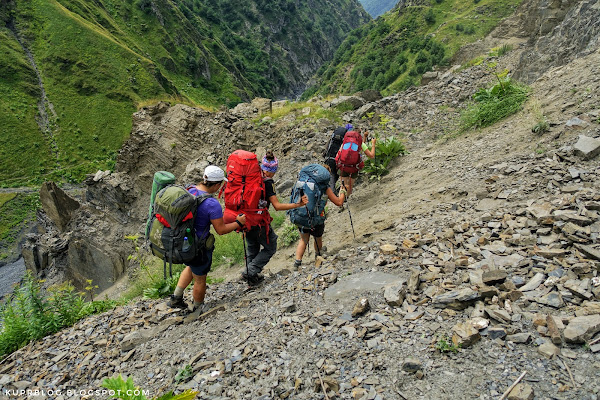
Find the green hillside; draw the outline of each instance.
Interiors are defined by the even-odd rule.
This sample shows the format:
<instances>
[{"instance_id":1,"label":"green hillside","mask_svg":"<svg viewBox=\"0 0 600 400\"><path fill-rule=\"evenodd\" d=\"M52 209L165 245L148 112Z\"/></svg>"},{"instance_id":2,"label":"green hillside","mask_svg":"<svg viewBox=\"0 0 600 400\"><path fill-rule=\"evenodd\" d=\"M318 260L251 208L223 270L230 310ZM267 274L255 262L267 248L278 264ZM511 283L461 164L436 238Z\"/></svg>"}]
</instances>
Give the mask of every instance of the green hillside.
<instances>
[{"instance_id":1,"label":"green hillside","mask_svg":"<svg viewBox=\"0 0 600 400\"><path fill-rule=\"evenodd\" d=\"M276 97L301 92L305 81L323 62L329 59L348 32L370 19L356 0L328 0L316 3L308 2L253 0L243 2L223 0L1 0L0 5L0 187L36 184L48 179L78 181L87 173L112 167L116 153L131 130L131 116L139 105L162 99L187 102L208 107L229 106L256 96Z\"/></svg>"},{"instance_id":2,"label":"green hillside","mask_svg":"<svg viewBox=\"0 0 600 400\"><path fill-rule=\"evenodd\" d=\"M381 15L390 10L398 3L398 0L360 0L361 4L364 8L371 16L371 17L376 18Z\"/></svg>"},{"instance_id":3,"label":"green hillside","mask_svg":"<svg viewBox=\"0 0 600 400\"><path fill-rule=\"evenodd\" d=\"M351 93L366 89L375 89L387 94L404 90L410 86L419 84L423 73L432 70L434 66L448 65L450 59L461 46L484 37L504 18L513 13L522 0L479 0L471 1L449 0L426 0L417 2L425 5L397 8L351 32L347 38L340 46L331 62L322 66L317 73L317 84L303 94L303 99L317 94L326 95L330 94Z\"/></svg>"}]
</instances>

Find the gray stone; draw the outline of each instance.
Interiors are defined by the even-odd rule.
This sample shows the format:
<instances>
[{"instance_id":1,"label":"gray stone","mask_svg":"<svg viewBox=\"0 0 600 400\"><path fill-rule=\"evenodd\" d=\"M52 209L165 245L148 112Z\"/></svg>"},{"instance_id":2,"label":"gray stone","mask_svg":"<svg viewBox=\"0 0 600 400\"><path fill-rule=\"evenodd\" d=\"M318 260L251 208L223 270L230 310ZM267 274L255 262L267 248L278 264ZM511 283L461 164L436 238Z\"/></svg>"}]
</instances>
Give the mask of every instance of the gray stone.
<instances>
[{"instance_id":1,"label":"gray stone","mask_svg":"<svg viewBox=\"0 0 600 400\"><path fill-rule=\"evenodd\" d=\"M569 343L583 343L591 339L596 333L600 332L600 314L593 315L583 316L573 318L569 323L563 333L565 341Z\"/></svg>"},{"instance_id":2,"label":"gray stone","mask_svg":"<svg viewBox=\"0 0 600 400\"><path fill-rule=\"evenodd\" d=\"M508 275L506 271L502 270L489 270L482 273L482 280L484 284L488 285L492 285L504 282Z\"/></svg>"},{"instance_id":3,"label":"gray stone","mask_svg":"<svg viewBox=\"0 0 600 400\"><path fill-rule=\"evenodd\" d=\"M532 300L540 304L542 304L556 308L564 307L565 304L563 300L562 295L558 292L553 291L543 296L539 297L537 296L532 298Z\"/></svg>"},{"instance_id":4,"label":"gray stone","mask_svg":"<svg viewBox=\"0 0 600 400\"><path fill-rule=\"evenodd\" d=\"M407 289L407 284L405 280L403 280L397 283L386 287L384 291L384 297L386 301L390 306L397 307L401 306L404 301L406 295Z\"/></svg>"},{"instance_id":5,"label":"gray stone","mask_svg":"<svg viewBox=\"0 0 600 400\"><path fill-rule=\"evenodd\" d=\"M600 260L600 251L593 247L586 245L578 244L576 244L573 246L586 256L595 260Z\"/></svg>"},{"instance_id":6,"label":"gray stone","mask_svg":"<svg viewBox=\"0 0 600 400\"><path fill-rule=\"evenodd\" d=\"M529 384L525 383L519 383L510 391L507 397L508 400L533 400L535 396L534 390Z\"/></svg>"},{"instance_id":7,"label":"gray stone","mask_svg":"<svg viewBox=\"0 0 600 400\"><path fill-rule=\"evenodd\" d=\"M577 143L573 146L575 154L586 160L591 159L597 156L600 152L600 140L582 135L580 135Z\"/></svg>"},{"instance_id":8,"label":"gray stone","mask_svg":"<svg viewBox=\"0 0 600 400\"><path fill-rule=\"evenodd\" d=\"M560 354L560 349L552 343L546 342L538 347L537 352L543 356L550 359Z\"/></svg>"},{"instance_id":9,"label":"gray stone","mask_svg":"<svg viewBox=\"0 0 600 400\"><path fill-rule=\"evenodd\" d=\"M453 334L452 339L453 344L458 347L465 348L470 346L477 342L481 337L479 331L468 321L456 324L452 329Z\"/></svg>"},{"instance_id":10,"label":"gray stone","mask_svg":"<svg viewBox=\"0 0 600 400\"><path fill-rule=\"evenodd\" d=\"M491 327L487 329L487 336L491 339L500 339L505 338L507 334L506 330L500 327Z\"/></svg>"},{"instance_id":11,"label":"gray stone","mask_svg":"<svg viewBox=\"0 0 600 400\"><path fill-rule=\"evenodd\" d=\"M530 333L524 332L523 333L519 333L508 335L506 337L506 341L510 341L514 343L527 343L531 340L531 336Z\"/></svg>"},{"instance_id":12,"label":"gray stone","mask_svg":"<svg viewBox=\"0 0 600 400\"><path fill-rule=\"evenodd\" d=\"M413 357L410 357L405 359L402 365L402 369L405 371L413 373L423 369L423 365L421 361Z\"/></svg>"},{"instance_id":13,"label":"gray stone","mask_svg":"<svg viewBox=\"0 0 600 400\"><path fill-rule=\"evenodd\" d=\"M524 292L534 290L538 287L544 282L546 278L545 274L541 273L537 273L529 282L518 289L519 291Z\"/></svg>"},{"instance_id":14,"label":"gray stone","mask_svg":"<svg viewBox=\"0 0 600 400\"><path fill-rule=\"evenodd\" d=\"M355 304L352 311L352 317L356 317L362 315L367 312L370 308L370 306L369 302L367 298L360 298Z\"/></svg>"},{"instance_id":15,"label":"gray stone","mask_svg":"<svg viewBox=\"0 0 600 400\"><path fill-rule=\"evenodd\" d=\"M481 297L480 293L474 291L468 288L464 288L466 289L452 291L435 296L432 300L432 306L436 308L449 308L457 310L461 310L466 308L473 302Z\"/></svg>"},{"instance_id":16,"label":"gray stone","mask_svg":"<svg viewBox=\"0 0 600 400\"><path fill-rule=\"evenodd\" d=\"M370 272L364 273L354 274L341 279L335 284L326 289L324 293L324 299L329 301L330 300L342 299L346 298L350 295L358 295L365 292L380 290L386 286L397 283L404 279L398 276L381 272Z\"/></svg>"}]
</instances>

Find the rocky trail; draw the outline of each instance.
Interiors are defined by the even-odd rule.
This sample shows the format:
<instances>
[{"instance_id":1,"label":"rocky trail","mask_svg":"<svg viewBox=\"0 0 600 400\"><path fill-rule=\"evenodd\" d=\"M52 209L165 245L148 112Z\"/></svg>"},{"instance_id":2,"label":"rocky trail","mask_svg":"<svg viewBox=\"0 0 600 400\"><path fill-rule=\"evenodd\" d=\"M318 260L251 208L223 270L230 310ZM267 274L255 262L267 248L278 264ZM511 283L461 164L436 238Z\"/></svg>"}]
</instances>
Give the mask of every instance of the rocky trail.
<instances>
[{"instance_id":1,"label":"rocky trail","mask_svg":"<svg viewBox=\"0 0 600 400\"><path fill-rule=\"evenodd\" d=\"M599 75L600 51L565 66L553 69L532 85L532 97L523 111L487 129L452 138L443 136L454 123L459 103L490 78L480 69L449 73L424 86L367 104L353 113L355 120L368 111L392 116L398 130L406 133L410 154L399 159L380 182L361 181L349 202L357 237L354 241L346 212L331 211L325 230L326 261L316 268L307 254L299 271L291 269L293 247L280 250L268 265L266 282L250 293L238 279L239 270L216 270L214 276L227 278L223 283L210 285L206 298L212 309L202 316L170 309L161 301L140 301L81 321L72 328L35 342L5 358L0 365L0 385L8 390L40 390L40 398L106 398L99 390L103 379L122 373L155 398L168 390L196 389L202 399L575 399L598 399L600 393L600 248L600 174ZM160 139L170 143L170 124L187 132L191 119L173 119L173 113L191 113L177 106L167 109L145 111L159 125ZM281 189L294 177L294 166L310 160L311 148L303 152L290 152L282 162ZM551 123L550 132L540 135L531 133L539 107ZM149 129L131 142L131 155L140 143L153 136ZM310 146L310 137L304 139L300 129L292 146ZM276 154L287 153L285 139L277 142ZM2 398L28 397L3 392ZM261 143L257 132L248 142ZM509 395L504 393L521 378Z\"/></svg>"}]
</instances>

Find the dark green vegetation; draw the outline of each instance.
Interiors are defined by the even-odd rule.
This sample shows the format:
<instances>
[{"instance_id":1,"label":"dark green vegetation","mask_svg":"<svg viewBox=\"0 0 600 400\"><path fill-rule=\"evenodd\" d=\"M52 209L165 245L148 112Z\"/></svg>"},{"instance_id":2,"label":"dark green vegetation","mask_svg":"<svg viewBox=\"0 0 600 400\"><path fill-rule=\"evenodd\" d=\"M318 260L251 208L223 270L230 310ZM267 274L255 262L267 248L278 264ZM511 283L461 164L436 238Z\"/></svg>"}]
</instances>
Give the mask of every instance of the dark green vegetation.
<instances>
[{"instance_id":1,"label":"dark green vegetation","mask_svg":"<svg viewBox=\"0 0 600 400\"><path fill-rule=\"evenodd\" d=\"M35 220L36 211L40 206L38 194L6 194L0 193L0 262L5 261L9 255L5 251L14 247L22 233L22 230L29 225L29 223Z\"/></svg>"},{"instance_id":2,"label":"dark green vegetation","mask_svg":"<svg viewBox=\"0 0 600 400\"><path fill-rule=\"evenodd\" d=\"M347 94L366 89L377 89L385 95L404 90L410 86L419 84L422 74L431 70L436 66L444 66L450 63L451 58L460 47L483 37L495 27L499 21L512 13L521 0L483 0L479 1L445 0L425 0L421 6L410 6L398 8L351 32L336 52L333 60L319 69L317 76L318 84L305 92L303 98L308 98L316 94Z\"/></svg>"},{"instance_id":3,"label":"dark green vegetation","mask_svg":"<svg viewBox=\"0 0 600 400\"><path fill-rule=\"evenodd\" d=\"M36 279L27 273L21 286L17 288L7 301L0 308L0 319L3 325L0 335L0 357L7 355L33 341L57 332L63 328L71 326L79 320L91 314L105 311L114 307L116 303L111 301L99 301L85 302L83 293L77 293L72 285L67 284L51 289L49 293L44 293Z\"/></svg>"},{"instance_id":4,"label":"dark green vegetation","mask_svg":"<svg viewBox=\"0 0 600 400\"><path fill-rule=\"evenodd\" d=\"M257 96L273 97L302 91L307 76L322 62L330 58L347 33L369 19L357 0L328 0L311 4L286 0L273 1L267 0L236 1L224 0L95 0L5 0L0 2L0 180L0 186L18 186L50 180L79 181L87 173L113 168L117 152L131 130L131 114L141 105L161 99L215 107L232 104Z\"/></svg>"},{"instance_id":5,"label":"dark green vegetation","mask_svg":"<svg viewBox=\"0 0 600 400\"><path fill-rule=\"evenodd\" d=\"M365 9L373 18L377 18L379 16L392 9L398 2L398 0L360 0L360 2Z\"/></svg>"},{"instance_id":6,"label":"dark green vegetation","mask_svg":"<svg viewBox=\"0 0 600 400\"><path fill-rule=\"evenodd\" d=\"M498 82L493 86L489 88L482 88L474 94L473 101L465 110L461 116L462 124L461 129L463 132L472 128L481 128L489 126L502 119L513 114L522 109L524 102L528 99L529 88L519 84L507 77L498 77Z\"/></svg>"}]
</instances>

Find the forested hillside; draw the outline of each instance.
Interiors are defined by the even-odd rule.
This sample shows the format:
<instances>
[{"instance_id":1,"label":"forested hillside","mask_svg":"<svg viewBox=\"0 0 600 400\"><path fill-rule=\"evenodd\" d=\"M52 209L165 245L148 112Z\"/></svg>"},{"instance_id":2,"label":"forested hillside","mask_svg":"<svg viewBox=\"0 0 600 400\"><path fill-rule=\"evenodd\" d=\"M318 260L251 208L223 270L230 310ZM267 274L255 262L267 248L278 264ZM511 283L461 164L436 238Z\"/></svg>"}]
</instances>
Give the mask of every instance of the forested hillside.
<instances>
[{"instance_id":1,"label":"forested hillside","mask_svg":"<svg viewBox=\"0 0 600 400\"><path fill-rule=\"evenodd\" d=\"M302 91L307 80L332 55L347 33L370 19L356 0L332 0L309 2L254 0L243 2L216 0L124 0L1 0L0 9L0 187L33 184L50 179L78 181L87 173L112 166L117 151L131 130L131 114L141 105L161 99L169 99L211 107L234 104L256 96L277 97L293 95Z\"/></svg>"},{"instance_id":2,"label":"forested hillside","mask_svg":"<svg viewBox=\"0 0 600 400\"><path fill-rule=\"evenodd\" d=\"M479 1L441 0L413 0L401 2L393 11L354 30L339 47L332 61L319 69L317 76L317 84L304 93L305 98L316 94L349 93L366 89L376 89L388 94L401 91L413 85L419 84L422 74L438 66L448 66L452 56L460 47L483 37L495 27L499 21L511 14L522 0L483 0Z\"/></svg>"},{"instance_id":3,"label":"forested hillside","mask_svg":"<svg viewBox=\"0 0 600 400\"><path fill-rule=\"evenodd\" d=\"M361 4L365 9L371 16L371 17L376 18L381 15L390 10L395 6L398 0L360 0Z\"/></svg>"}]
</instances>

